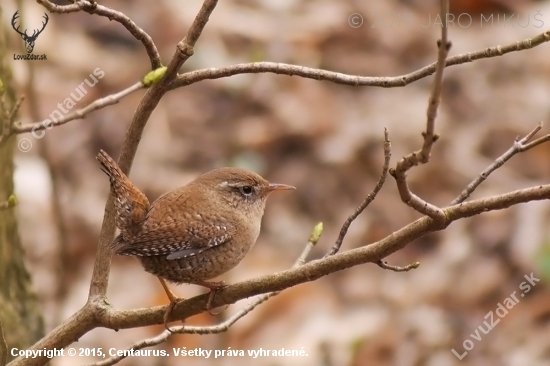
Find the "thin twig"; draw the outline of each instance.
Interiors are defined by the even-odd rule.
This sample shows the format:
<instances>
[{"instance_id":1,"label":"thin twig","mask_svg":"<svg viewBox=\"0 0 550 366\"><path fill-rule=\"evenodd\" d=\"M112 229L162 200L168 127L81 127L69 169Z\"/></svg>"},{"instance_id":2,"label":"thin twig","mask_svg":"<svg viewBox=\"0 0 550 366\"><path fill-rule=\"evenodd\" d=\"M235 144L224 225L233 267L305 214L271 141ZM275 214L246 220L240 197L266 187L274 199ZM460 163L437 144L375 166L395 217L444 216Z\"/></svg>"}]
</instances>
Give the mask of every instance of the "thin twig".
<instances>
[{"instance_id":1,"label":"thin twig","mask_svg":"<svg viewBox=\"0 0 550 366\"><path fill-rule=\"evenodd\" d=\"M218 79L240 74L269 73L292 76L298 76L311 79L327 81L339 84L354 86L368 86L389 88L396 87L403 87L433 74L437 67L437 61L431 64L408 74L392 77L375 77L352 75L296 65L271 62L256 62L252 63L239 64L217 68L209 68L188 72L180 75L169 85L170 89L174 89L208 79ZM453 66L471 62L481 59L497 57L509 53L533 48L550 41L550 30L533 37L503 46L498 45L474 52L454 56L446 59L445 67Z\"/></svg>"},{"instance_id":2,"label":"thin twig","mask_svg":"<svg viewBox=\"0 0 550 366\"><path fill-rule=\"evenodd\" d=\"M169 90L169 86L177 76L178 71L182 66L194 53L194 47L200 36L219 0L205 0L202 6L190 27L186 35L177 45L177 50L170 63L166 72L166 76L162 82L162 86L165 92Z\"/></svg>"},{"instance_id":3,"label":"thin twig","mask_svg":"<svg viewBox=\"0 0 550 366\"><path fill-rule=\"evenodd\" d=\"M123 98L136 91L144 88L144 87L141 81L121 91L96 100L88 105L62 117L62 118L51 120L47 119L42 122L29 123L24 125L16 124L12 127L12 133L16 134L39 131L68 123L73 120L85 118L88 114L92 112L120 102Z\"/></svg>"},{"instance_id":4,"label":"thin twig","mask_svg":"<svg viewBox=\"0 0 550 366\"><path fill-rule=\"evenodd\" d=\"M451 44L448 39L447 15L449 11L449 0L441 0L441 6L440 15L443 20L443 25L441 29L441 38L438 42L438 56L436 66L436 70L433 85L432 92L430 96L427 112L427 125L424 137L424 143L421 152L421 162L424 163L428 162L432 145L435 140L435 121L440 102L444 71L446 60Z\"/></svg>"},{"instance_id":5,"label":"thin twig","mask_svg":"<svg viewBox=\"0 0 550 366\"><path fill-rule=\"evenodd\" d=\"M391 270L397 272L407 272L413 269L415 269L419 267L420 263L418 262L414 262L406 266L402 267L390 265L386 262L385 262L381 260L375 263L382 268L387 270Z\"/></svg>"},{"instance_id":6,"label":"thin twig","mask_svg":"<svg viewBox=\"0 0 550 366\"><path fill-rule=\"evenodd\" d=\"M447 39L447 29L446 15L448 14L449 4L449 0L441 0L440 18L444 21L441 30L441 38L438 42L438 56L436 64L436 70L432 89L427 110L427 115L426 130L423 134L423 144L421 149L410 154L402 158L396 165L395 169L390 169L390 174L395 178L397 187L402 201L417 211L428 216L438 223L443 223L445 219L443 210L436 206L427 202L411 192L406 179L406 172L415 166L429 162L432 146L439 137L435 132L435 121L440 100L446 58L450 47L450 43Z\"/></svg>"},{"instance_id":7,"label":"thin twig","mask_svg":"<svg viewBox=\"0 0 550 366\"><path fill-rule=\"evenodd\" d=\"M347 219L342 226L338 237L335 243L329 252L324 256L325 258L336 254L340 249L344 239L350 226L353 222L368 206L376 197L385 182L388 172L391 155L391 144L389 140L389 135L386 127L384 130L384 143L383 147L384 153L384 163L381 175L375 187L366 197L356 210Z\"/></svg>"},{"instance_id":8,"label":"thin twig","mask_svg":"<svg viewBox=\"0 0 550 366\"><path fill-rule=\"evenodd\" d=\"M142 43L145 48L151 63L152 70L156 69L162 66L160 55L152 39L143 29L139 27L127 16L123 13L98 4L94 1L89 1L79 0L69 5L58 5L54 4L48 0L37 0L37 2L53 13L63 14L81 11L81 10L91 14L95 14L106 17L110 20L118 22L126 28L136 39Z\"/></svg>"},{"instance_id":9,"label":"thin twig","mask_svg":"<svg viewBox=\"0 0 550 366\"><path fill-rule=\"evenodd\" d=\"M441 38L438 43L438 56L432 92L429 101L427 112L427 117L426 130L424 133L424 142L419 157L420 163L426 163L430 160L431 148L438 137L435 133L435 122L440 102L443 79L443 75L445 67L445 63L451 44L448 40L448 29L446 19L444 19L449 12L449 0L441 0L441 8L440 15L443 20L443 24L441 32Z\"/></svg>"},{"instance_id":10,"label":"thin twig","mask_svg":"<svg viewBox=\"0 0 550 366\"><path fill-rule=\"evenodd\" d=\"M210 68L193 71L180 75L167 86L170 90L208 79L217 79L245 73L273 73L328 81L340 84L355 86L396 87L402 87L431 75L436 71L437 61L411 73L404 75L392 77L365 77L340 73L324 70L295 65L269 62L255 62L257 63L240 64L219 68ZM446 67L472 62L480 59L501 56L508 53L530 49L550 41L550 30L535 37L503 46L495 46L479 51L451 57L446 60ZM36 125L36 131L45 129L42 121L15 128L14 133L31 132ZM64 118L64 123L84 117L72 114ZM57 126L56 122L47 126ZM73 7L76 5L72 4L65 7ZM42 3L46 0L38 0ZM0 136L0 143L3 137ZM87 112L87 114L96 109Z\"/></svg>"},{"instance_id":11,"label":"thin twig","mask_svg":"<svg viewBox=\"0 0 550 366\"><path fill-rule=\"evenodd\" d=\"M139 341L135 343L125 352L120 355L114 356L104 360L88 365L89 366L110 366L119 362L123 359L132 355L130 352L158 345L166 341L174 334L215 334L225 332L235 323L249 313L258 306L272 297L278 295L280 291L260 295L255 299L251 303L223 322L214 326L189 326L185 325L170 328L169 330L165 330L157 336ZM318 223L313 230L308 241L301 254L291 268L296 268L304 264L310 252L317 243L322 234L323 228L322 223Z\"/></svg>"},{"instance_id":12,"label":"thin twig","mask_svg":"<svg viewBox=\"0 0 550 366\"><path fill-rule=\"evenodd\" d=\"M523 152L528 150L541 144L550 140L550 134L548 135L546 135L528 144L526 144L521 147L520 148L520 152Z\"/></svg>"},{"instance_id":13,"label":"thin twig","mask_svg":"<svg viewBox=\"0 0 550 366\"><path fill-rule=\"evenodd\" d=\"M531 132L524 137L520 139L519 138L515 140L512 147L499 157L480 174L463 190L461 194L450 203L450 205L455 205L465 201L477 188L480 185L488 178L491 173L502 166L511 158L518 153L526 151L550 140L550 135L546 135L537 139L537 140L527 143L543 128L543 122L540 122L538 126L534 128Z\"/></svg>"}]
</instances>

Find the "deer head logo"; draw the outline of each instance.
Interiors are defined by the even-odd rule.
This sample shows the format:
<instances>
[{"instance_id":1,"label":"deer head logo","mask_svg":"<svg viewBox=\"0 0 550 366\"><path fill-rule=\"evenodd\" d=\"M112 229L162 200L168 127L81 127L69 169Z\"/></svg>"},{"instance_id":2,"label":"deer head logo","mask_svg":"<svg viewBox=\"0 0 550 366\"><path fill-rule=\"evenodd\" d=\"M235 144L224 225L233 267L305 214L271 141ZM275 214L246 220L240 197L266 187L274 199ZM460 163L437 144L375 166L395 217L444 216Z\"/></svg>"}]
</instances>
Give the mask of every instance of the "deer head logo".
<instances>
[{"instance_id":1,"label":"deer head logo","mask_svg":"<svg viewBox=\"0 0 550 366\"><path fill-rule=\"evenodd\" d=\"M47 24L49 19L47 14L44 15L45 21L43 24L42 29L38 30L34 30L32 35L30 37L27 33L27 29L23 32L19 31L19 27L16 28L16 20L19 18L18 11L12 16L12 21L11 23L14 30L19 34L20 34L25 43L25 46L27 53L32 53L34 48L35 42L39 34L43 31Z\"/></svg>"}]
</instances>

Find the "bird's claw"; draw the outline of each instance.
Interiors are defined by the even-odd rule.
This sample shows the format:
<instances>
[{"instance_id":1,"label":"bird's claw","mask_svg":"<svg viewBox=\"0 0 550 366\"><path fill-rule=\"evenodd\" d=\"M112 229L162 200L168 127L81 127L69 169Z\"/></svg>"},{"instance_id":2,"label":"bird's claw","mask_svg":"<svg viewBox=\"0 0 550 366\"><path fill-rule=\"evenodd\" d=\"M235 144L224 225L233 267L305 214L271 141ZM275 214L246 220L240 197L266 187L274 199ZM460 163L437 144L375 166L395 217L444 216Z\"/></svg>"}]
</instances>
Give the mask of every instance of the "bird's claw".
<instances>
[{"instance_id":1,"label":"bird's claw","mask_svg":"<svg viewBox=\"0 0 550 366\"><path fill-rule=\"evenodd\" d=\"M178 298L173 299L175 300L171 300L169 305L165 313L163 318L164 324L165 329L169 331L171 333L175 333L168 327L169 318L175 307L178 303L185 300L186 299ZM182 321L183 325L185 323L183 319Z\"/></svg>"},{"instance_id":2,"label":"bird's claw","mask_svg":"<svg viewBox=\"0 0 550 366\"><path fill-rule=\"evenodd\" d=\"M206 305L206 310L212 315L218 315L221 311L225 310L225 308L220 310L216 312L212 307L212 305L216 292L228 286L226 284L223 280L218 282L208 282L209 286L205 286L209 288L210 288L209 298L208 299Z\"/></svg>"}]
</instances>

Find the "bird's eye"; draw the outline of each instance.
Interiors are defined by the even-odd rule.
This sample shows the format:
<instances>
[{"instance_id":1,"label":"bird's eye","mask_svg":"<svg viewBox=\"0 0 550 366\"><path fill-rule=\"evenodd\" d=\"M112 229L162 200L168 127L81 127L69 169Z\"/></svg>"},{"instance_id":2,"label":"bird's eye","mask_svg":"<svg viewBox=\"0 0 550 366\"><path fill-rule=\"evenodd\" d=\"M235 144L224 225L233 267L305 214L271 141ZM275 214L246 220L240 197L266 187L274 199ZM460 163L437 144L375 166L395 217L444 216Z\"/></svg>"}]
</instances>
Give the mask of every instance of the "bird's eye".
<instances>
[{"instance_id":1,"label":"bird's eye","mask_svg":"<svg viewBox=\"0 0 550 366\"><path fill-rule=\"evenodd\" d=\"M247 186L243 186L240 188L241 192L245 195L249 195L252 194L253 190L254 189L250 186L246 185Z\"/></svg>"}]
</instances>

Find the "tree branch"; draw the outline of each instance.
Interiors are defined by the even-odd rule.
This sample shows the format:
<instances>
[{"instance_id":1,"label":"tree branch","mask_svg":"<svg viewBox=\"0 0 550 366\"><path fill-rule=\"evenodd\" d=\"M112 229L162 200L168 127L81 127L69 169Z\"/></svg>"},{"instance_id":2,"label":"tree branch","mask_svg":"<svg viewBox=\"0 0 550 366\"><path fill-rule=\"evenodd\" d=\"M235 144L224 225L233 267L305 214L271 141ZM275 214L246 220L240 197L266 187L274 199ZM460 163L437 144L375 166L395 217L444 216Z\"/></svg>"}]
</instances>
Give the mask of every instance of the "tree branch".
<instances>
[{"instance_id":1,"label":"tree branch","mask_svg":"<svg viewBox=\"0 0 550 366\"><path fill-rule=\"evenodd\" d=\"M402 267L389 265L388 263L381 260L375 263L380 267L384 269L391 270L397 272L407 272L413 269L415 269L419 267L420 263L418 262L414 262L406 266Z\"/></svg>"},{"instance_id":2,"label":"tree branch","mask_svg":"<svg viewBox=\"0 0 550 366\"><path fill-rule=\"evenodd\" d=\"M465 188L461 194L456 199L451 202L451 205L455 205L464 201L475 191L475 189L485 181L491 173L502 166L511 158L518 153L526 151L542 143L550 140L550 135L546 135L532 142L527 144L542 128L544 122L540 122L539 125L528 134L521 139L517 138L512 147L499 157Z\"/></svg>"},{"instance_id":3,"label":"tree branch","mask_svg":"<svg viewBox=\"0 0 550 366\"><path fill-rule=\"evenodd\" d=\"M447 17L449 6L448 0L441 0L440 18L444 21L441 30L441 38L438 42L438 56L436 64L436 71L427 111L427 117L426 130L423 134L423 144L421 149L410 154L402 158L389 173L395 178L397 187L402 201L417 211L432 218L436 221L441 223L445 221L444 212L438 207L427 202L411 192L406 181L406 172L415 166L429 162L432 147L439 136L435 134L435 121L440 100L446 58L451 45L447 38Z\"/></svg>"},{"instance_id":4,"label":"tree branch","mask_svg":"<svg viewBox=\"0 0 550 366\"><path fill-rule=\"evenodd\" d=\"M504 209L517 204L533 201L550 199L550 185L541 185L504 194L471 201L448 207L444 209L446 220L443 224L437 223L429 217L421 218L398 230L382 240L366 246L340 253L330 257L312 261L298 268L241 282L218 291L212 305L216 307L234 303L242 299L264 293L283 290L302 283L309 282L335 272L365 263L374 263L403 248L413 241L429 233L442 230L455 221L461 219L491 211ZM124 311L115 310L109 307L104 307L99 319L101 326L113 329L122 329L162 324L166 306L159 306L150 308ZM174 309L172 319L184 319L204 311L208 294L200 295L179 303Z\"/></svg>"},{"instance_id":5,"label":"tree branch","mask_svg":"<svg viewBox=\"0 0 550 366\"><path fill-rule=\"evenodd\" d=\"M292 76L298 76L310 79L328 81L338 84L353 86L369 86L389 88L396 87L403 87L433 74L436 70L436 62L408 74L392 77L373 77L353 75L307 67L282 63L264 62L238 64L217 68L209 68L188 72L178 76L169 86L170 90L196 83L203 80L224 78L240 74L263 73L271 73ZM534 48L550 40L550 30L533 37L503 46L499 45L471 53L453 56L446 59L445 67L453 66L471 62L481 59L497 57L509 53Z\"/></svg>"},{"instance_id":6,"label":"tree branch","mask_svg":"<svg viewBox=\"0 0 550 366\"><path fill-rule=\"evenodd\" d=\"M53 121L47 119L41 122L37 122L23 125L14 123L10 124L4 131L8 131L7 135L17 134L29 132L34 132L48 129L65 124L73 120L86 118L88 114L94 111L119 103L122 99L136 91L143 88L147 88L159 82L165 74L167 67L161 67L146 74L142 80L121 91L96 100L88 105L73 112L59 119L53 119ZM10 116L13 117L19 108L24 99L23 95L16 105L16 107ZM0 136L0 143L2 140L2 136Z\"/></svg>"},{"instance_id":7,"label":"tree branch","mask_svg":"<svg viewBox=\"0 0 550 366\"><path fill-rule=\"evenodd\" d=\"M88 105L62 117L62 118L53 121L47 120L51 123L39 122L31 123L23 125L19 124L15 124L12 129L12 133L16 134L39 131L68 123L73 120L85 118L89 113L117 103L122 99L132 93L144 87L141 81L121 91L96 100Z\"/></svg>"},{"instance_id":8,"label":"tree branch","mask_svg":"<svg viewBox=\"0 0 550 366\"><path fill-rule=\"evenodd\" d=\"M441 5L440 16L443 21L443 25L441 29L441 38L438 42L438 56L436 64L436 71L433 84L432 92L430 96L427 112L427 119L426 130L423 135L424 141L422 148L418 157L420 163L424 164L429 162L432 146L438 137L435 133L435 122L441 97L441 93L443 81L443 76L445 67L445 63L451 44L448 40L447 15L449 12L449 0L441 0Z\"/></svg>"},{"instance_id":9,"label":"tree branch","mask_svg":"<svg viewBox=\"0 0 550 366\"><path fill-rule=\"evenodd\" d=\"M340 229L340 233L335 243L329 252L324 256L327 257L336 254L340 249L348 230L352 223L368 206L376 197L385 182L388 172L391 155L391 146L387 129L384 129L384 143L383 147L384 151L384 163L381 175L374 189L367 196L354 213L349 216Z\"/></svg>"},{"instance_id":10,"label":"tree branch","mask_svg":"<svg viewBox=\"0 0 550 366\"><path fill-rule=\"evenodd\" d=\"M217 3L217 0L205 0L199 12L183 40L179 43L162 79L148 89L138 106L124 140L118 164L123 172L128 175L146 124L153 111L164 94L168 91L167 86L177 74L178 71L184 63L192 54L192 50ZM99 304L104 303L107 289L111 254L108 249L108 244L113 240L115 229L115 214L112 194L110 194L106 206L104 218L93 271L89 294L89 301Z\"/></svg>"},{"instance_id":11,"label":"tree branch","mask_svg":"<svg viewBox=\"0 0 550 366\"><path fill-rule=\"evenodd\" d=\"M369 245L310 262L297 268L249 280L232 285L218 291L212 303L213 308L234 303L242 299L270 292L280 291L299 284L312 281L335 272L366 263L376 263L391 254L403 248L413 241L429 233L441 230L457 220L491 211L504 209L517 204L533 201L550 199L550 185L541 185L491 197L471 201L444 208L445 222L439 223L428 217L419 219L379 241ZM89 331L97 327L103 327L117 330L161 324L166 310L165 306L123 311L114 309L106 301L89 303L70 318L30 348L31 350L63 348L77 340ZM209 295L204 294L179 303L173 310L172 318L183 319L203 312ZM44 357L29 358L18 357L9 366L33 365L43 365L50 360Z\"/></svg>"},{"instance_id":12,"label":"tree branch","mask_svg":"<svg viewBox=\"0 0 550 366\"><path fill-rule=\"evenodd\" d=\"M153 70L162 66L161 59L155 44L152 39L144 30L139 27L128 17L123 13L98 4L94 1L77 0L73 4L67 5L58 5L54 4L48 0L38 0L36 1L52 13L64 14L81 11L81 10L91 14L95 14L106 17L119 23L127 29L136 39L142 43L145 48L151 63L151 69Z\"/></svg>"},{"instance_id":13,"label":"tree branch","mask_svg":"<svg viewBox=\"0 0 550 366\"><path fill-rule=\"evenodd\" d=\"M291 76L298 76L318 80L323 80L345 85L356 86L369 86L390 88L395 87L403 87L433 74L436 70L437 62L408 74L394 77L372 77L351 75L319 69L281 63L267 62L254 62L256 63L238 64L220 68L209 68L188 72L177 76L167 87L170 90L196 83L203 80L222 78L240 74L259 73L272 73ZM531 39L527 39L505 46L496 46L475 52L451 57L446 59L445 67L452 66L475 61L479 59L496 57L509 53L533 48L546 42L550 41L550 31L547 31ZM129 90L137 86L137 84L116 94L99 99L87 106L74 112L55 122L49 123L46 128L42 121L24 125L14 125L13 129L8 129L11 135L35 131L62 125L73 120L84 118L88 114L94 111L116 103L127 95L118 95L127 91L129 95L133 90ZM75 9L75 4L61 6L50 3L46 0L37 0L50 10L46 3L54 7L68 7ZM192 52L193 46L177 45L181 52ZM108 97L118 99L104 105L103 104ZM62 13L74 12L81 9L69 11L55 11ZM0 136L0 143L4 137Z\"/></svg>"},{"instance_id":14,"label":"tree branch","mask_svg":"<svg viewBox=\"0 0 550 366\"><path fill-rule=\"evenodd\" d=\"M225 321L215 326L187 326L187 325L169 328L171 330L165 330L157 336L135 342L128 351L141 349L158 345L166 341L174 334L215 334L227 331L231 326L258 306L270 298L279 294L281 291L264 294L258 297L250 304ZM304 264L307 257L312 249L317 243L323 231L323 226L321 222L315 226L304 249L301 254L295 262L292 268L296 268ZM110 366L115 364L129 356L126 354L114 356L104 360L88 365L89 366Z\"/></svg>"}]
</instances>

